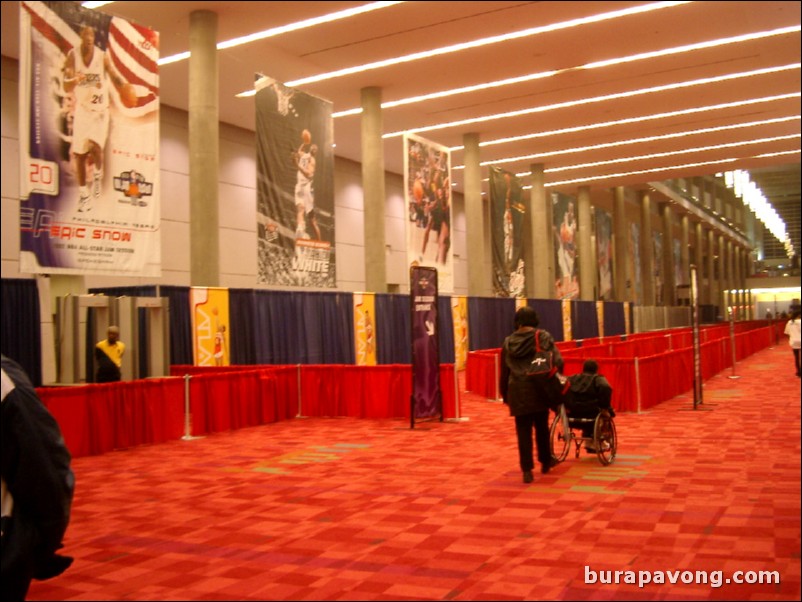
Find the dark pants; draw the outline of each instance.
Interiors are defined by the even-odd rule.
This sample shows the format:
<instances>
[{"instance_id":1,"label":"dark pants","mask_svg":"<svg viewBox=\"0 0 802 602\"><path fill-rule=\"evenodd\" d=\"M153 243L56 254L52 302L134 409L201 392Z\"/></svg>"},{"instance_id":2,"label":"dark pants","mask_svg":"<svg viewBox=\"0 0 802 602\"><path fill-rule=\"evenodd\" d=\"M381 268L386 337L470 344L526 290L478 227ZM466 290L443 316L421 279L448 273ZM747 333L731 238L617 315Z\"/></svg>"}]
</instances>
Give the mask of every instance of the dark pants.
<instances>
[{"instance_id":1,"label":"dark pants","mask_svg":"<svg viewBox=\"0 0 802 602\"><path fill-rule=\"evenodd\" d=\"M796 374L798 376L800 376L800 349L792 348L792 350L794 357L795 362Z\"/></svg>"},{"instance_id":2,"label":"dark pants","mask_svg":"<svg viewBox=\"0 0 802 602\"><path fill-rule=\"evenodd\" d=\"M522 471L530 471L534 469L533 441L533 428L540 464L549 465L551 461L549 424L549 410L533 413L515 417L515 421L520 465Z\"/></svg>"}]
</instances>

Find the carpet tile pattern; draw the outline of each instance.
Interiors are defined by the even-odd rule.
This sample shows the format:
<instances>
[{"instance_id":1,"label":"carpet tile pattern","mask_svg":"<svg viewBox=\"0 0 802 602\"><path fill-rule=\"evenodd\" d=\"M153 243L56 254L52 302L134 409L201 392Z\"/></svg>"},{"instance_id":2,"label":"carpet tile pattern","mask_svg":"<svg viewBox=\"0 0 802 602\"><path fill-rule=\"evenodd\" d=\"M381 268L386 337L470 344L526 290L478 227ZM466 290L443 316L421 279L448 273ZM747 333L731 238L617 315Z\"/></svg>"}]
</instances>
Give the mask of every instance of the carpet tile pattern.
<instances>
[{"instance_id":1,"label":"carpet tile pattern","mask_svg":"<svg viewBox=\"0 0 802 602\"><path fill-rule=\"evenodd\" d=\"M75 557L74 565L60 578L32 584L29 600L800 600L800 385L787 344L760 352L704 383L702 407L694 411L691 391L640 414L619 412L615 419L619 441L617 459L606 468L584 451L524 485L517 463L513 422L504 406L462 391L462 422L423 422L411 430L402 420L375 421L345 418L302 418L190 440L134 448L73 460L78 485L64 552ZM738 570L751 579L779 574L780 583L735 583Z\"/></svg>"}]
</instances>

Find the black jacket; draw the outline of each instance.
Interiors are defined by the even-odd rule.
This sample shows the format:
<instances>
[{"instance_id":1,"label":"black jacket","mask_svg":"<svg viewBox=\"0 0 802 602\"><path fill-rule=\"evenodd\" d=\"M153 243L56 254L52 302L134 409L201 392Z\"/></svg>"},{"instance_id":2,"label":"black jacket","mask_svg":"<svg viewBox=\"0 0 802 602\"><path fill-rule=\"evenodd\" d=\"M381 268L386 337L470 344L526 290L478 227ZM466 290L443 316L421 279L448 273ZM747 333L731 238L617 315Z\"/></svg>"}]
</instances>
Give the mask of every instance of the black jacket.
<instances>
[{"instance_id":1,"label":"black jacket","mask_svg":"<svg viewBox=\"0 0 802 602\"><path fill-rule=\"evenodd\" d=\"M535 353L535 333L538 333L541 350L552 350L555 365L562 371L563 360L559 350L554 343L552 336L545 330L526 327L517 330L506 338L502 347L500 367L500 391L505 403L509 406L510 416L518 416L548 410L553 404L547 391L536 380L526 376L526 372L529 368Z\"/></svg>"},{"instance_id":2,"label":"black jacket","mask_svg":"<svg viewBox=\"0 0 802 602\"><path fill-rule=\"evenodd\" d=\"M2 570L3 600L23 600L31 579L46 579L62 573L72 562L71 558L57 554L68 525L74 489L74 476L70 467L71 457L56 421L40 400L34 388L20 366L2 355L2 479L3 483L2 510Z\"/></svg>"}]
</instances>

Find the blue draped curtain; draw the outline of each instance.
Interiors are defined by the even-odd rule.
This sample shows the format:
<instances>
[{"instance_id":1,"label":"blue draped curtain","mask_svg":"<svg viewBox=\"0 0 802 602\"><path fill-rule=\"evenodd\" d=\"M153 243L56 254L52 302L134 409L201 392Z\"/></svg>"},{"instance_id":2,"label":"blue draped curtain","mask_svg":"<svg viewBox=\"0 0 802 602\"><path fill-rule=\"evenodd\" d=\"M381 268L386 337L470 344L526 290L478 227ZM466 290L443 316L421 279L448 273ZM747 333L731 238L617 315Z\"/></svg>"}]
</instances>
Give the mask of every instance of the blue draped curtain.
<instances>
[{"instance_id":1,"label":"blue draped curtain","mask_svg":"<svg viewBox=\"0 0 802 602\"><path fill-rule=\"evenodd\" d=\"M501 347L505 338L514 330L515 304L515 299L509 298L490 298L468 297L469 338L469 350L477 350L497 348Z\"/></svg>"},{"instance_id":2,"label":"blue draped curtain","mask_svg":"<svg viewBox=\"0 0 802 602\"><path fill-rule=\"evenodd\" d=\"M599 337L598 318L595 301L585 301L577 300L571 302L572 312L572 335L573 339L582 339Z\"/></svg>"},{"instance_id":3,"label":"blue draped curtain","mask_svg":"<svg viewBox=\"0 0 802 602\"><path fill-rule=\"evenodd\" d=\"M229 331L230 361L232 365L248 365L257 364L256 342L255 340L258 335L256 331L255 307L256 303L255 291L251 289L229 289Z\"/></svg>"},{"instance_id":4,"label":"blue draped curtain","mask_svg":"<svg viewBox=\"0 0 802 602\"><path fill-rule=\"evenodd\" d=\"M42 386L40 308L37 281L33 279L2 279L2 330L0 334L0 352L17 362L25 371L35 387Z\"/></svg>"},{"instance_id":5,"label":"blue draped curtain","mask_svg":"<svg viewBox=\"0 0 802 602\"><path fill-rule=\"evenodd\" d=\"M604 328L604 336L622 335L626 334L624 310L624 304L619 302L603 302Z\"/></svg>"},{"instance_id":6,"label":"blue draped curtain","mask_svg":"<svg viewBox=\"0 0 802 602\"><path fill-rule=\"evenodd\" d=\"M410 299L408 294L378 294L374 295L374 301L376 317L376 351L378 364L411 364L411 316Z\"/></svg>"},{"instance_id":7,"label":"blue draped curtain","mask_svg":"<svg viewBox=\"0 0 802 602\"><path fill-rule=\"evenodd\" d=\"M169 329L170 337L170 363L177 365L192 365L194 361L193 354L193 338L191 318L190 295L190 288L186 286L170 286L160 285L159 290L159 296L168 298L170 313Z\"/></svg>"},{"instance_id":8,"label":"blue draped curtain","mask_svg":"<svg viewBox=\"0 0 802 602\"><path fill-rule=\"evenodd\" d=\"M352 293L315 292L261 291L238 291L234 296L230 295L232 332L231 339L233 346L235 338L250 338L249 342L237 343L236 350L232 347L232 362L254 364L354 364L355 358L353 324L353 297ZM235 316L241 309L243 316Z\"/></svg>"},{"instance_id":9,"label":"blue draped curtain","mask_svg":"<svg viewBox=\"0 0 802 602\"><path fill-rule=\"evenodd\" d=\"M438 334L440 363L455 363L453 315L451 305L451 297L443 296L438 296Z\"/></svg>"},{"instance_id":10,"label":"blue draped curtain","mask_svg":"<svg viewBox=\"0 0 802 602\"><path fill-rule=\"evenodd\" d=\"M532 307L537 311L539 318L539 327L548 331L556 342L564 340L564 331L562 313L562 301L549 299L528 299L528 305Z\"/></svg>"}]
</instances>

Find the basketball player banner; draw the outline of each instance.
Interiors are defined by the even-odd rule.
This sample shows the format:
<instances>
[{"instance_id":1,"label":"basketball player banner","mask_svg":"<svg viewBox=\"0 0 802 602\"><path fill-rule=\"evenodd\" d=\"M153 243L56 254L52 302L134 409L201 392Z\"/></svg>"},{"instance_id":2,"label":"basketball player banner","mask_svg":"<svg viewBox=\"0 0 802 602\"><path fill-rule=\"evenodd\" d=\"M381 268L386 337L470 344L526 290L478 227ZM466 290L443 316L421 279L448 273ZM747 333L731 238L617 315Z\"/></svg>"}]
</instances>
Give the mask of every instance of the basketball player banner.
<instances>
[{"instance_id":1,"label":"basketball player banner","mask_svg":"<svg viewBox=\"0 0 802 602\"><path fill-rule=\"evenodd\" d=\"M523 231L526 208L522 199L522 186L520 180L516 175L494 166L489 167L489 178L491 213L493 287L495 296L516 298L525 296L525 267L523 255Z\"/></svg>"},{"instance_id":2,"label":"basketball player banner","mask_svg":"<svg viewBox=\"0 0 802 602\"><path fill-rule=\"evenodd\" d=\"M20 150L20 272L49 274L161 276L159 173L159 101L158 34L152 30L81 6L72 2L20 2L19 146Z\"/></svg>"},{"instance_id":3,"label":"basketball player banner","mask_svg":"<svg viewBox=\"0 0 802 602\"><path fill-rule=\"evenodd\" d=\"M229 327L229 292L227 288L213 287L190 287L190 302L193 343L193 360L195 366L230 366L230 348L228 335Z\"/></svg>"},{"instance_id":4,"label":"basketball player banner","mask_svg":"<svg viewBox=\"0 0 802 602\"><path fill-rule=\"evenodd\" d=\"M412 387L410 419L412 429L417 420L430 419L439 416L443 421L442 402L442 393L440 385L438 315L438 270L430 267L412 266L410 270L411 336L412 346Z\"/></svg>"},{"instance_id":5,"label":"basketball player banner","mask_svg":"<svg viewBox=\"0 0 802 602\"><path fill-rule=\"evenodd\" d=\"M256 78L256 97L258 282L275 285L335 288L336 284L334 209L334 168L332 103L283 85L274 79L258 74Z\"/></svg>"},{"instance_id":6,"label":"basketball player banner","mask_svg":"<svg viewBox=\"0 0 802 602\"><path fill-rule=\"evenodd\" d=\"M439 275L439 286L443 292L453 292L453 252L451 246L451 207L450 154L448 148L412 134L405 134L403 138L404 150L405 199L408 216L406 231L407 259L409 267L420 266L435 267Z\"/></svg>"}]
</instances>

